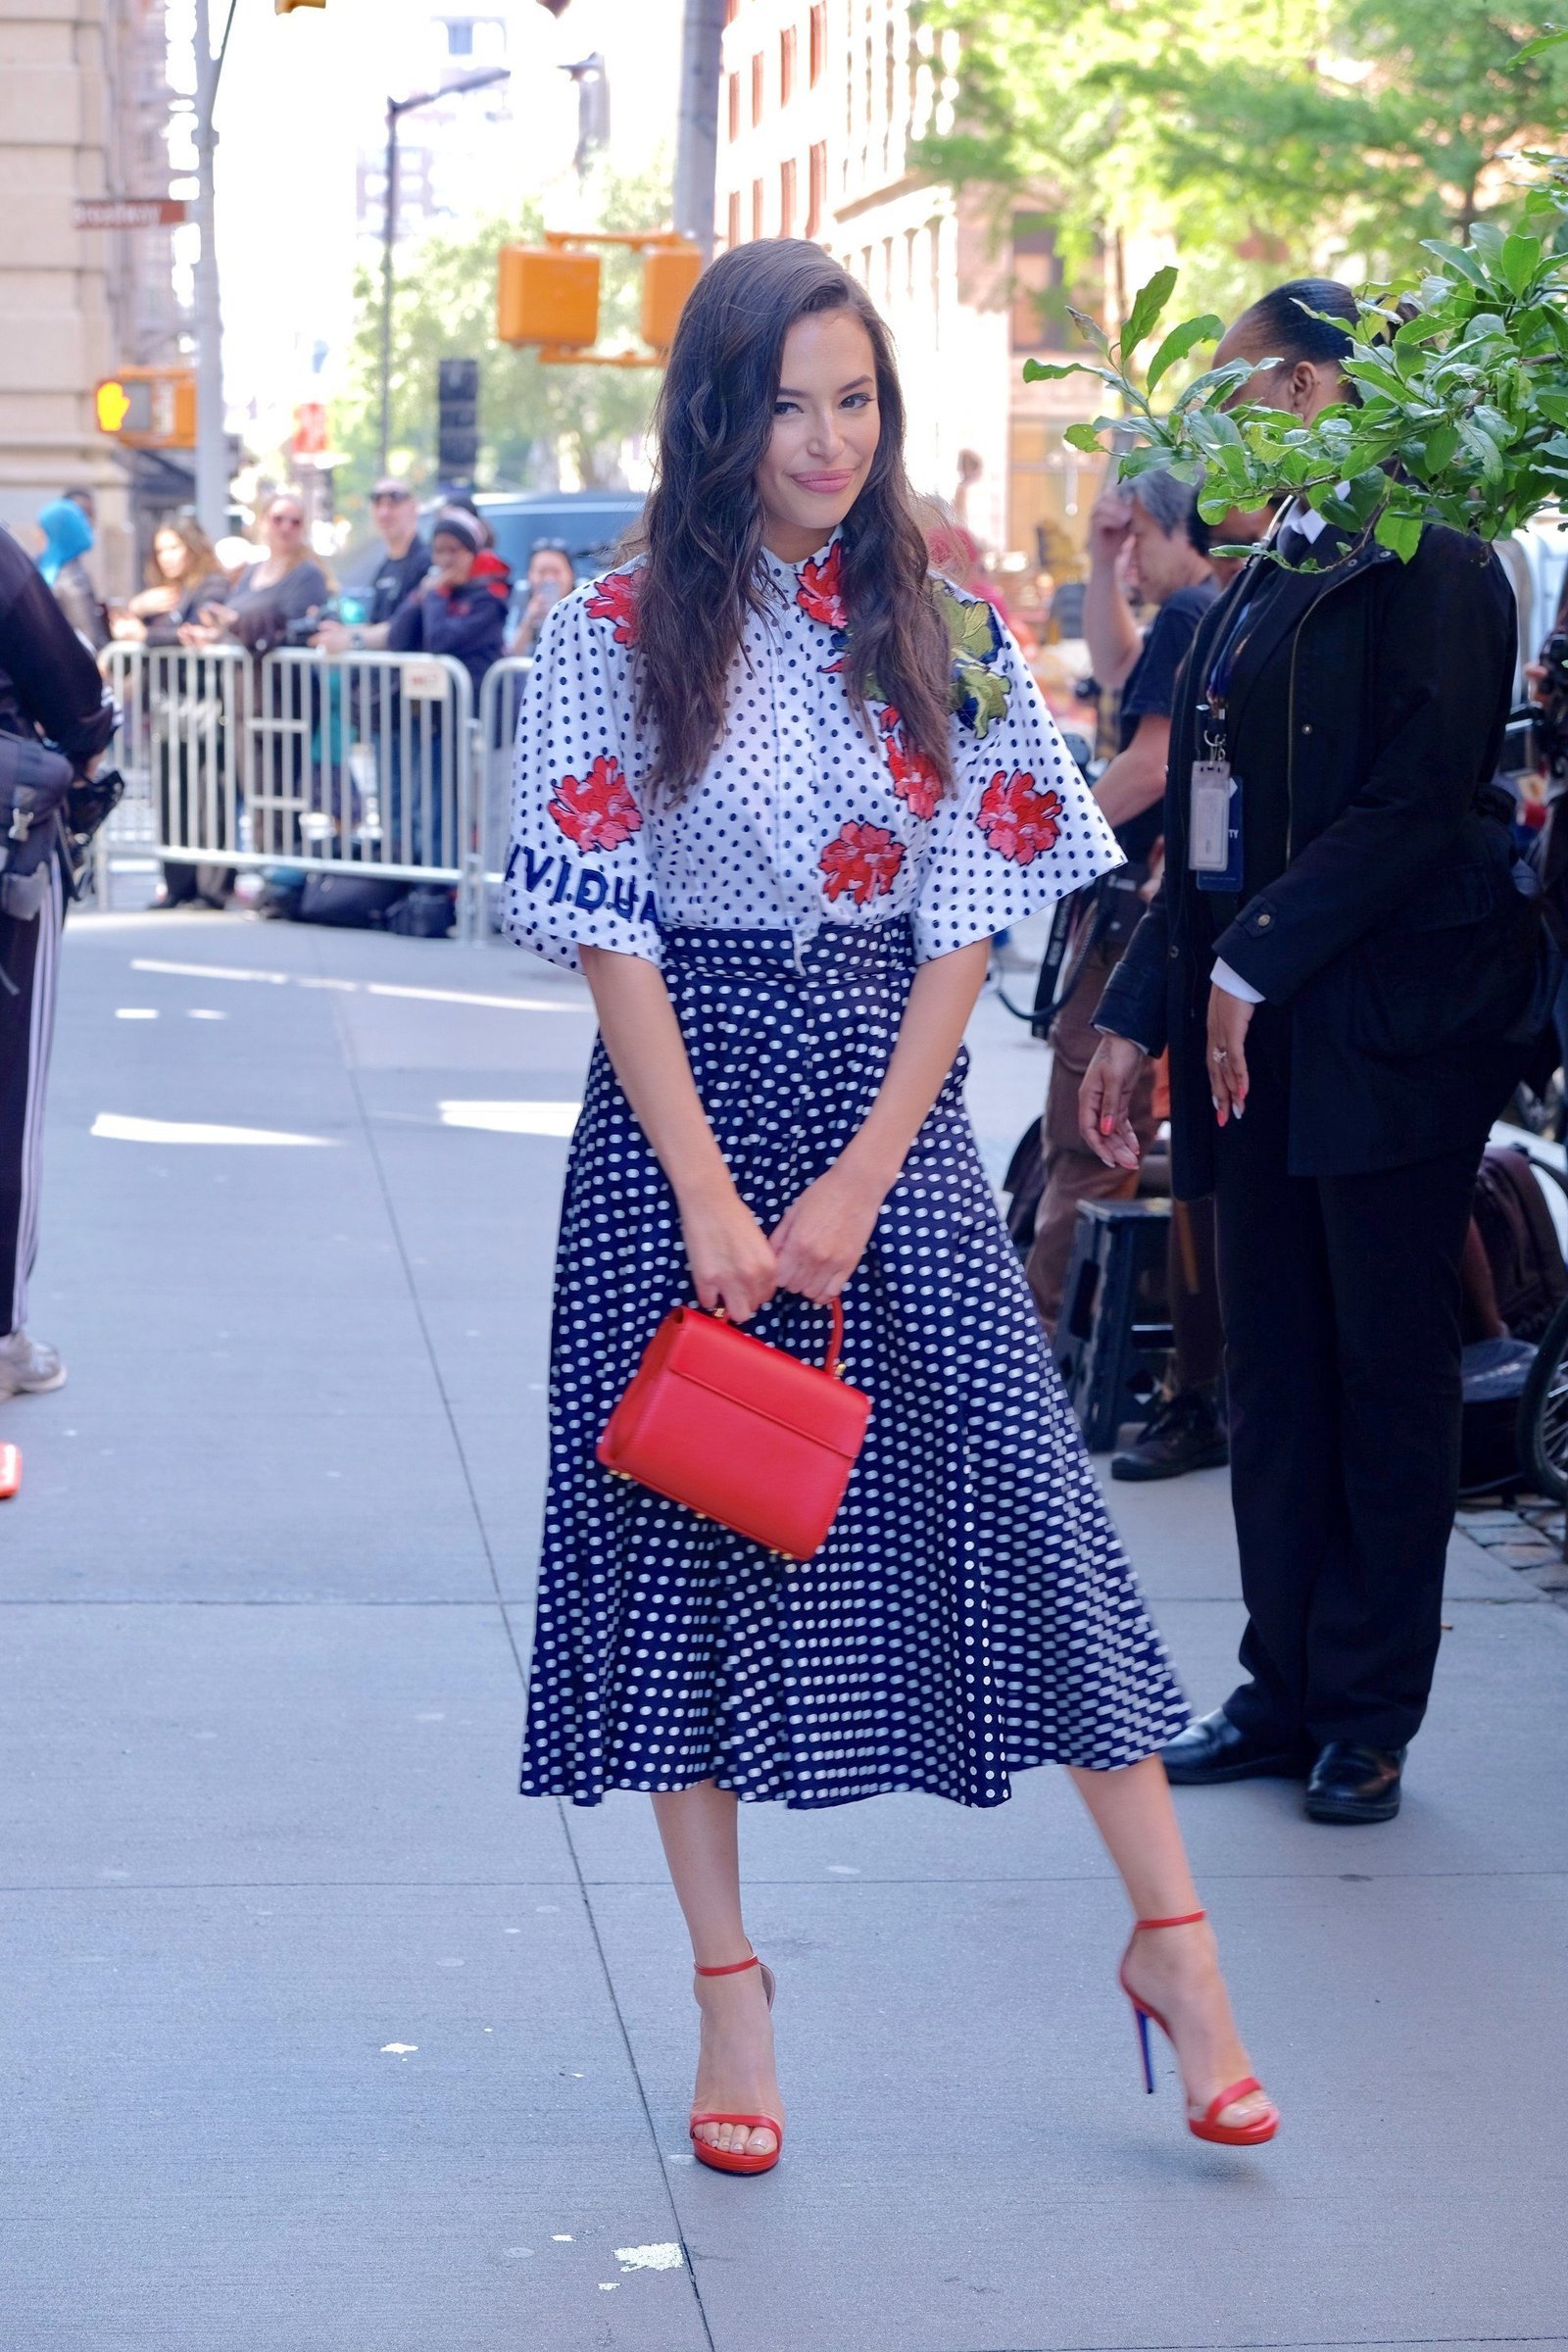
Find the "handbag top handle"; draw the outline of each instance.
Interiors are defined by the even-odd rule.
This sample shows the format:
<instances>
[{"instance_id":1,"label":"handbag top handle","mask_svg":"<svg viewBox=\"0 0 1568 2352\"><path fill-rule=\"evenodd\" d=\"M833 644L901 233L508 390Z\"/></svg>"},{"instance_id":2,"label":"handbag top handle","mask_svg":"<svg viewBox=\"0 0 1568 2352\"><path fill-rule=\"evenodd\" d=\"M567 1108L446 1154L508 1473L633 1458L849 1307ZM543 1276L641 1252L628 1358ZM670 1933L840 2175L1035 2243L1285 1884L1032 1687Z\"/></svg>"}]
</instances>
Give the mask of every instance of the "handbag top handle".
<instances>
[{"instance_id":1,"label":"handbag top handle","mask_svg":"<svg viewBox=\"0 0 1568 2352\"><path fill-rule=\"evenodd\" d=\"M844 1316L841 1298L836 1297L826 1302L832 1319L828 1346L822 1367L830 1376L840 1379L846 1378L846 1366L843 1360ZM711 1310L714 1321L728 1322L727 1311L722 1307Z\"/></svg>"}]
</instances>

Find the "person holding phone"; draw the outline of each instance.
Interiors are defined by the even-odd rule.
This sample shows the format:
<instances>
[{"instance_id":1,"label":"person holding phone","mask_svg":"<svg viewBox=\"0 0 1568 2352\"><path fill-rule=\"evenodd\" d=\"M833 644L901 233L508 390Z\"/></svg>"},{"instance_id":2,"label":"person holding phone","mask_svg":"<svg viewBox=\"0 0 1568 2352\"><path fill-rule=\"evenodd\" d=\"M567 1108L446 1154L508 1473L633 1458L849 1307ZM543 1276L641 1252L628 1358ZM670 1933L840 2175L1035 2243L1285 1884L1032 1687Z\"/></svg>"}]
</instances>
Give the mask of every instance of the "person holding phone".
<instances>
[{"instance_id":1,"label":"person holding phone","mask_svg":"<svg viewBox=\"0 0 1568 2352\"><path fill-rule=\"evenodd\" d=\"M566 543L559 539L540 539L533 543L526 571L527 599L519 623L506 651L514 659L533 653L543 623L556 604L575 586L575 569Z\"/></svg>"},{"instance_id":2,"label":"person holding phone","mask_svg":"<svg viewBox=\"0 0 1568 2352\"><path fill-rule=\"evenodd\" d=\"M1272 2137L1278 2115L1249 2070L1155 1750L1189 1715L1109 1520L984 1172L963 1103L964 1037L997 931L1094 880L1117 852L1012 640L988 604L931 576L903 461L904 406L886 327L860 285L815 244L785 238L740 245L710 265L682 311L658 415L659 462L639 557L563 599L543 625L520 714L506 920L516 941L586 975L601 1024L568 1167L555 1286L549 1476L521 1785L525 1793L595 1805L612 1788L649 1791L692 1942L702 2028L691 2142L705 2166L756 2174L777 2163L784 2131L765 1974L745 1929L738 1852L740 1799L815 1809L914 1788L974 1808L1004 1803L1019 1770L1066 1765L1125 1883L1136 1920L1121 1978L1139 2015L1172 2034L1196 2135L1245 2145ZM663 1316L695 1299L801 1355L820 1348L828 1301L842 1301L849 1376L873 1398L869 1434L823 1549L799 1567L600 1467L595 1445Z\"/></svg>"}]
</instances>

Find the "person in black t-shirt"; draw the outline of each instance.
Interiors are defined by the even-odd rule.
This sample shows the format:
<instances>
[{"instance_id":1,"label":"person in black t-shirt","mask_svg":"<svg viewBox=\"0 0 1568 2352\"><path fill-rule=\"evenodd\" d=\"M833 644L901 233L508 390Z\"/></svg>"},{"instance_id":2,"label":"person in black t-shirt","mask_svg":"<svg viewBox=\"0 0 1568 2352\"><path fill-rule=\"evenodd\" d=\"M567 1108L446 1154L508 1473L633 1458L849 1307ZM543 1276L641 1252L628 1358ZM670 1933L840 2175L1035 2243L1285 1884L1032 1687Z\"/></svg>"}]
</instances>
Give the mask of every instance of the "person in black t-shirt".
<instances>
[{"instance_id":1,"label":"person in black t-shirt","mask_svg":"<svg viewBox=\"0 0 1568 2352\"><path fill-rule=\"evenodd\" d=\"M335 618L324 621L311 642L332 654L385 649L389 621L408 597L422 584L431 566L430 548L417 531L417 509L413 489L390 475L378 481L371 494L371 512L375 526L384 543L385 554L371 584L370 608L366 622L349 624Z\"/></svg>"},{"instance_id":2,"label":"person in black t-shirt","mask_svg":"<svg viewBox=\"0 0 1568 2352\"><path fill-rule=\"evenodd\" d=\"M1092 514L1084 627L1096 677L1103 689L1121 691L1120 747L1094 789L1131 865L1086 896L1067 954L1077 974L1052 1027L1054 1057L1042 1129L1045 1180L1027 1270L1036 1304L1049 1333L1059 1315L1079 1202L1133 1197L1137 1180L1102 1164L1085 1146L1079 1127L1077 1094L1099 1038L1094 1025L1100 1001L1142 906L1125 883L1145 872L1159 834L1176 678L1200 620L1218 593L1207 560L1207 531L1197 512L1195 490L1164 472L1151 472L1099 501ZM1145 598L1158 608L1146 635L1140 631L1120 576L1124 564L1133 570ZM1152 1074L1146 1073L1131 1115L1146 1148L1154 1134Z\"/></svg>"}]
</instances>

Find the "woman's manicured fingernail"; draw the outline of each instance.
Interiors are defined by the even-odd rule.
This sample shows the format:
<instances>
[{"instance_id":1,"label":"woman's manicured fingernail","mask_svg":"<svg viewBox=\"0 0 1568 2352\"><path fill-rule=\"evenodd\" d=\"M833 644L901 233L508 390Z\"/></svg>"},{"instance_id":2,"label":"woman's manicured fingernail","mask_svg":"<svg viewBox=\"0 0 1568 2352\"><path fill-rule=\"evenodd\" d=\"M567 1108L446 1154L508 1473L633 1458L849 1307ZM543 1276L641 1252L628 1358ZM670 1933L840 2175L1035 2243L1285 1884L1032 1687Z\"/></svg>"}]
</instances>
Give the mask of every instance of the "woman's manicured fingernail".
<instances>
[{"instance_id":1,"label":"woman's manicured fingernail","mask_svg":"<svg viewBox=\"0 0 1568 2352\"><path fill-rule=\"evenodd\" d=\"M1113 1132L1113 1120L1108 1116L1102 1116L1101 1122L1101 1131L1102 1135L1108 1135Z\"/></svg>"}]
</instances>

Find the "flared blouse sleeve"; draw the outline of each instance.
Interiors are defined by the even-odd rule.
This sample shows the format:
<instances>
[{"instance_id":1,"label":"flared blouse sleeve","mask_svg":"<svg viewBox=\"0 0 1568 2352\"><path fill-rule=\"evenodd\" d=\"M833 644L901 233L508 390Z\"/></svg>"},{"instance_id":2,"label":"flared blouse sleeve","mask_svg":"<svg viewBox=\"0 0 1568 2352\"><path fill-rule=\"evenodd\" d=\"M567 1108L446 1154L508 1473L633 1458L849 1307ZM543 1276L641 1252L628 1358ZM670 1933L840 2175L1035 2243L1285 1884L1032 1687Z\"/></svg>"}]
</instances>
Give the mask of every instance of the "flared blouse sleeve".
<instances>
[{"instance_id":1,"label":"flared blouse sleeve","mask_svg":"<svg viewBox=\"0 0 1568 2352\"><path fill-rule=\"evenodd\" d=\"M1084 887L1124 860L1112 834L1064 744L1017 644L987 607L973 624L991 643L958 660L954 676L964 697L954 726L955 787L938 805L927 843L914 913L916 958L926 961L1002 931L1025 916Z\"/></svg>"},{"instance_id":2,"label":"flared blouse sleeve","mask_svg":"<svg viewBox=\"0 0 1568 2352\"><path fill-rule=\"evenodd\" d=\"M629 774L634 728L626 619L605 592L606 583L579 590L558 605L543 624L519 711L515 760L513 830L505 883L506 925L513 940L568 968L580 968L579 946L589 945L662 963L646 812Z\"/></svg>"}]
</instances>

